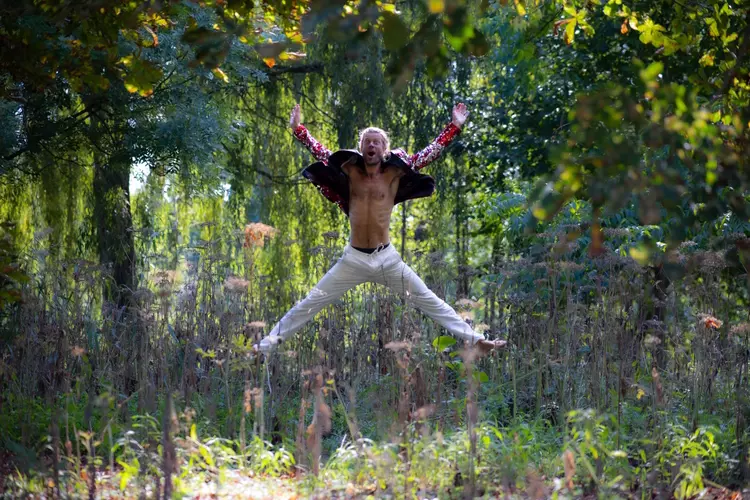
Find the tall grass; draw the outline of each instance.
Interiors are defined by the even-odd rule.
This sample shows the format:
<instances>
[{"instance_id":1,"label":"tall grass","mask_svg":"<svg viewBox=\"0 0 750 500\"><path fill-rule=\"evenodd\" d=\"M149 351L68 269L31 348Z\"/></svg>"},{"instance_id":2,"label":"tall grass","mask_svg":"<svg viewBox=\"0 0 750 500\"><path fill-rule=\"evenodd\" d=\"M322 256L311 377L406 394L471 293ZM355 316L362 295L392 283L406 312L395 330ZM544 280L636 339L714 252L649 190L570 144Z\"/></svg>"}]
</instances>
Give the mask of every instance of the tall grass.
<instances>
[{"instance_id":1,"label":"tall grass","mask_svg":"<svg viewBox=\"0 0 750 500\"><path fill-rule=\"evenodd\" d=\"M475 277L475 300L463 300L455 305L477 329L505 335L511 347L481 360L442 336L438 328L385 289L369 284L347 294L264 363L251 355L252 347L291 303L275 303L273 277L259 274L256 260L275 232L259 225L230 237L235 257L230 260L218 235L191 248L192 256L176 269L155 269L148 260L140 266L142 287L132 292L133 307L121 308L101 301L101 287L108 271L92 263L55 261L44 252L43 235L25 262L32 279L24 286L22 302L5 306L2 327L0 434L21 475L5 482L13 490L96 494L97 486L111 484L155 496L192 489L198 476L223 485L232 470L248 470L266 476L296 474L306 491L354 488L349 493L406 495L443 492L470 497L493 491L525 491L530 495L605 493L622 497L656 489L685 498L714 483L737 487L748 481L748 362L750 323L736 303L744 299L742 281L727 274L724 254L684 250L673 257L686 273L655 292L655 270L613 253L591 260L574 251L541 253L542 258L508 256ZM433 287L445 291L447 282L429 282L436 266L446 266L439 255L428 255L413 263ZM322 276L337 254L336 237L311 251Z\"/></svg>"}]
</instances>

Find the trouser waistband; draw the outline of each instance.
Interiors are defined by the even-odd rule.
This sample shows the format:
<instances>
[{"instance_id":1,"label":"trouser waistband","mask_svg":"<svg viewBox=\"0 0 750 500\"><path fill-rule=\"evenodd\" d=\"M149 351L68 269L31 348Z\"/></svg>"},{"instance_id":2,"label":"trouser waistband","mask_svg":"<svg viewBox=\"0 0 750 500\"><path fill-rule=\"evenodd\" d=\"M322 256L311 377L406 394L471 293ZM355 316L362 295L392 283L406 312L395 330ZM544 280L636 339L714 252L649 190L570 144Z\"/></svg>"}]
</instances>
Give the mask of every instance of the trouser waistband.
<instances>
[{"instance_id":1,"label":"trouser waistband","mask_svg":"<svg viewBox=\"0 0 750 500\"><path fill-rule=\"evenodd\" d=\"M350 247L356 250L364 253L371 254L375 252L376 251L381 251L387 248L390 244L390 243L374 248L363 248L352 246Z\"/></svg>"}]
</instances>

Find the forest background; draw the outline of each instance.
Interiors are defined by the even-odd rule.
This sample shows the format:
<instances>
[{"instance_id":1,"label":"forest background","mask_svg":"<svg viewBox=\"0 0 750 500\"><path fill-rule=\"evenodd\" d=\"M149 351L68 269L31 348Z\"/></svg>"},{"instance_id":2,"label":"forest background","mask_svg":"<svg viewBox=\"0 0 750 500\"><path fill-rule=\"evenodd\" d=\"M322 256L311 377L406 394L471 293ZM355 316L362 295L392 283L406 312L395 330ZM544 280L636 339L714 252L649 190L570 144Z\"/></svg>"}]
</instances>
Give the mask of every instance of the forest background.
<instances>
[{"instance_id":1,"label":"forest background","mask_svg":"<svg viewBox=\"0 0 750 500\"><path fill-rule=\"evenodd\" d=\"M36 0L0 6L0 223L0 405L1 489L8 495L168 497L197 495L455 497L503 494L531 497L737 497L750 481L750 317L750 4L741 0L453 0L79 1ZM349 236L346 216L299 175L312 158L291 136L288 113L298 101L310 132L332 149L354 147L358 130L371 124L388 130L396 147L419 151L448 123L453 104L465 101L472 116L459 138L428 171L437 181L436 195L396 206L391 241L426 282L479 330L510 342L505 351L479 360L396 295L373 285L360 286L323 312L278 354L261 363L250 348L333 264Z\"/></svg>"}]
</instances>

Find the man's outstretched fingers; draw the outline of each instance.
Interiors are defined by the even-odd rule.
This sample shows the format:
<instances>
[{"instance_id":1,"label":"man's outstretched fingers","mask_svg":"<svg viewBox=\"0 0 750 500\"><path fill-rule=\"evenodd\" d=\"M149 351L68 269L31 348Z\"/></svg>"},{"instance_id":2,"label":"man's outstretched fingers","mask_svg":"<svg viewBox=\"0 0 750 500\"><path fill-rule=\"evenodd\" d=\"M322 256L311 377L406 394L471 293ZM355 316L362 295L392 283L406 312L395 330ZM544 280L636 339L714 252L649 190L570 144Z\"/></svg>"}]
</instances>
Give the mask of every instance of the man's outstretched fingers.
<instances>
[{"instance_id":1,"label":"man's outstretched fingers","mask_svg":"<svg viewBox=\"0 0 750 500\"><path fill-rule=\"evenodd\" d=\"M295 129L300 125L301 121L300 112L300 105L296 103L292 110L290 118L290 128Z\"/></svg>"},{"instance_id":2,"label":"man's outstretched fingers","mask_svg":"<svg viewBox=\"0 0 750 500\"><path fill-rule=\"evenodd\" d=\"M503 340L481 340L477 342L477 346L483 354L487 354L494 351L499 350L503 348L507 345L507 341Z\"/></svg>"}]
</instances>

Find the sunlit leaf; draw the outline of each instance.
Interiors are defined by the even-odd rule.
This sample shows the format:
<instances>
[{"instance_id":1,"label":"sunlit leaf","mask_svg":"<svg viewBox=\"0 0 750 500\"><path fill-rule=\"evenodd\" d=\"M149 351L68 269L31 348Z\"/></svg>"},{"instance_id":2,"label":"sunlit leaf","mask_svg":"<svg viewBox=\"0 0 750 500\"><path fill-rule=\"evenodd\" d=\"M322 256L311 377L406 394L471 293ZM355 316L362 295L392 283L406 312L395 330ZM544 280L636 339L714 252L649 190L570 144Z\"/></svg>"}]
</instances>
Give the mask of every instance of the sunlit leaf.
<instances>
[{"instance_id":1,"label":"sunlit leaf","mask_svg":"<svg viewBox=\"0 0 750 500\"><path fill-rule=\"evenodd\" d=\"M444 0L428 0L428 4L429 12L435 14L442 13L445 8L445 4Z\"/></svg>"},{"instance_id":2,"label":"sunlit leaf","mask_svg":"<svg viewBox=\"0 0 750 500\"><path fill-rule=\"evenodd\" d=\"M715 60L713 55L709 53L706 53L700 58L699 63L703 66L713 66Z\"/></svg>"},{"instance_id":3,"label":"sunlit leaf","mask_svg":"<svg viewBox=\"0 0 750 500\"><path fill-rule=\"evenodd\" d=\"M229 79L225 72L219 68L214 68L213 70L212 68L212 73L218 78L228 84L229 80Z\"/></svg>"},{"instance_id":4,"label":"sunlit leaf","mask_svg":"<svg viewBox=\"0 0 750 500\"><path fill-rule=\"evenodd\" d=\"M629 253L630 257L632 258L641 265L646 265L648 262L650 254L646 246L644 244L639 246L630 248Z\"/></svg>"},{"instance_id":5,"label":"sunlit leaf","mask_svg":"<svg viewBox=\"0 0 750 500\"><path fill-rule=\"evenodd\" d=\"M572 17L566 25L564 36L564 40L566 44L570 44L573 42L575 34L575 30L577 23L576 19Z\"/></svg>"},{"instance_id":6,"label":"sunlit leaf","mask_svg":"<svg viewBox=\"0 0 750 500\"><path fill-rule=\"evenodd\" d=\"M525 0L515 0L515 5L517 12L520 16L522 16L526 15Z\"/></svg>"},{"instance_id":7,"label":"sunlit leaf","mask_svg":"<svg viewBox=\"0 0 750 500\"><path fill-rule=\"evenodd\" d=\"M722 41L724 46L726 46L738 39L738 35L737 33L733 33L726 36L722 37Z\"/></svg>"},{"instance_id":8,"label":"sunlit leaf","mask_svg":"<svg viewBox=\"0 0 750 500\"><path fill-rule=\"evenodd\" d=\"M709 32L710 36L714 37L718 37L720 34L718 26L716 19L712 18L705 18L704 20L706 24L707 24L709 28Z\"/></svg>"},{"instance_id":9,"label":"sunlit leaf","mask_svg":"<svg viewBox=\"0 0 750 500\"><path fill-rule=\"evenodd\" d=\"M205 445L200 445L199 448L199 452L203 458L206 464L210 467L214 467L215 465L213 457L208 449Z\"/></svg>"},{"instance_id":10,"label":"sunlit leaf","mask_svg":"<svg viewBox=\"0 0 750 500\"><path fill-rule=\"evenodd\" d=\"M441 336L433 339L433 347L437 349L437 350L441 352L447 349L456 344L456 339L450 336Z\"/></svg>"},{"instance_id":11,"label":"sunlit leaf","mask_svg":"<svg viewBox=\"0 0 750 500\"><path fill-rule=\"evenodd\" d=\"M152 94L154 86L163 75L162 70L153 63L145 60L130 56L121 60L127 69L124 72L123 82L128 92L134 93L138 93L142 96L148 96Z\"/></svg>"}]
</instances>

